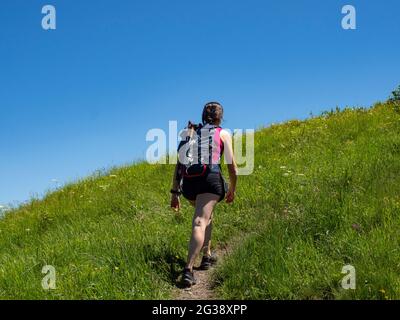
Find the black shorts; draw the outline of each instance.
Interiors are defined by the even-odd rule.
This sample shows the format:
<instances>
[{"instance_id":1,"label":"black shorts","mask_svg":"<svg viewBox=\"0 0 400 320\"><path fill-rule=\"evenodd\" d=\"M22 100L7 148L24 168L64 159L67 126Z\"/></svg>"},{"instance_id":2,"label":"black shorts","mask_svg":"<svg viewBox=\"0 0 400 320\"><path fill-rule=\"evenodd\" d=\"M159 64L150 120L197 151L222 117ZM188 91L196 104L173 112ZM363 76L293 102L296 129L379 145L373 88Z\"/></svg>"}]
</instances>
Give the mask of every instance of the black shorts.
<instances>
[{"instance_id":1,"label":"black shorts","mask_svg":"<svg viewBox=\"0 0 400 320\"><path fill-rule=\"evenodd\" d=\"M220 196L219 201L223 200L225 196L227 188L225 181L220 173L210 172L203 177L185 178L183 179L182 188L182 193L185 198L192 201L196 200L197 195L205 193L210 193L215 194Z\"/></svg>"}]
</instances>

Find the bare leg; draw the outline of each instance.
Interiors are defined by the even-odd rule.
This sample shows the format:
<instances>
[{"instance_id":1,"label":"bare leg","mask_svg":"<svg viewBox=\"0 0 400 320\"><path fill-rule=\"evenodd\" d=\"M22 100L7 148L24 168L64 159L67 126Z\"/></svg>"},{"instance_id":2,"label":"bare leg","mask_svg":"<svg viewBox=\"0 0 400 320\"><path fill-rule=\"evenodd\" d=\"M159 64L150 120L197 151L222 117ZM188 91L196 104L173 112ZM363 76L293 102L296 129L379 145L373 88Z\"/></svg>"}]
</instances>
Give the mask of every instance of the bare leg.
<instances>
[{"instance_id":1,"label":"bare leg","mask_svg":"<svg viewBox=\"0 0 400 320\"><path fill-rule=\"evenodd\" d=\"M208 193L197 195L195 212L192 225L192 234L189 246L188 262L186 268L192 270L196 259L202 248L203 247L206 235L206 229L209 224L210 220L214 207L217 203L219 199L219 196L214 194Z\"/></svg>"},{"instance_id":2,"label":"bare leg","mask_svg":"<svg viewBox=\"0 0 400 320\"><path fill-rule=\"evenodd\" d=\"M211 256L211 244L212 226L212 218L213 214L212 213L208 224L205 231L205 238L202 250L203 250L203 254L206 256Z\"/></svg>"}]
</instances>

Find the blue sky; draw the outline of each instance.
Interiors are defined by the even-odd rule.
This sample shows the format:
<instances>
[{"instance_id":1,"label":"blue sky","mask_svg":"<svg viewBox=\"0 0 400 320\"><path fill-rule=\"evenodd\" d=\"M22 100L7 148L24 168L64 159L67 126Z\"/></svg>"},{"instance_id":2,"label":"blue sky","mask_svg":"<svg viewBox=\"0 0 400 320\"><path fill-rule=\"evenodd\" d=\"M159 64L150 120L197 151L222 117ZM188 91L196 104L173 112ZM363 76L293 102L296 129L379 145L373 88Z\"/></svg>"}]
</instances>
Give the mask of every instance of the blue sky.
<instances>
[{"instance_id":1,"label":"blue sky","mask_svg":"<svg viewBox=\"0 0 400 320\"><path fill-rule=\"evenodd\" d=\"M167 128L169 120L178 120L181 127L190 119L199 121L203 104L210 100L221 101L225 108L225 126L231 128L253 128L294 118L303 118L337 106L354 105L368 106L379 100L384 100L400 82L399 0L376 1L296 0L265 1L191 0L147 1L123 0L71 1L2 0L0 7L0 204L15 203L36 196L55 186L54 178L63 183L88 175L98 169L127 163L144 157L148 144L144 137L150 128ZM41 7L47 4L55 5L57 12L57 30L45 31L41 28ZM354 5L357 11L357 30L341 29L341 8L348 3Z\"/></svg>"}]
</instances>

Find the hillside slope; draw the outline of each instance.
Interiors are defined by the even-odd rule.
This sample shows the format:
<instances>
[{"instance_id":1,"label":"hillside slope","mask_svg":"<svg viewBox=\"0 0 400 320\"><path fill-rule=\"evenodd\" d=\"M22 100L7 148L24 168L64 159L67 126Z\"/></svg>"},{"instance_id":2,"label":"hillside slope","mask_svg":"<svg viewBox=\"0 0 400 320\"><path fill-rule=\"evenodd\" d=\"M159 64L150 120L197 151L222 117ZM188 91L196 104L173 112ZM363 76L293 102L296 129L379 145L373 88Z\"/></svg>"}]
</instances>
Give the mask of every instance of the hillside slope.
<instances>
[{"instance_id":1,"label":"hillside slope","mask_svg":"<svg viewBox=\"0 0 400 320\"><path fill-rule=\"evenodd\" d=\"M304 121L292 121L256 132L255 172L251 176L240 177L236 203L232 206L223 204L218 207L215 216L215 244L229 243L235 238L234 251L214 273L218 296L222 298L286 299L341 299L345 298L400 299L400 116L390 104L378 104L370 109L349 109L332 112ZM140 164L99 173L48 195L41 201L36 200L6 215L0 222L0 299L170 299L177 276L184 264L190 231L192 208L186 203L178 215L169 209L169 190L173 166ZM356 290L341 289L342 267L348 264L355 266L357 278ZM56 268L56 290L42 290L42 268L47 264ZM244 240L239 244L238 235Z\"/></svg>"}]
</instances>

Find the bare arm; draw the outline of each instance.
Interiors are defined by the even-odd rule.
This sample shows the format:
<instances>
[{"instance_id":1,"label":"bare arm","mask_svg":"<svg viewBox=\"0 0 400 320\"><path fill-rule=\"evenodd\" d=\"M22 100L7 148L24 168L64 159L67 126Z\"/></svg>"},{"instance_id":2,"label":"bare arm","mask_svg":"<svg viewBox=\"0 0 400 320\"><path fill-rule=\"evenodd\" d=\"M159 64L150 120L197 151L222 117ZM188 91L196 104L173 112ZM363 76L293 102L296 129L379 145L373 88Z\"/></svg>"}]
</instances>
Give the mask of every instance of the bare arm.
<instances>
[{"instance_id":1,"label":"bare arm","mask_svg":"<svg viewBox=\"0 0 400 320\"><path fill-rule=\"evenodd\" d=\"M174 190L178 191L180 183L180 177L178 177L178 172L179 164L176 164L173 176L172 185L172 190Z\"/></svg>"},{"instance_id":2,"label":"bare arm","mask_svg":"<svg viewBox=\"0 0 400 320\"><path fill-rule=\"evenodd\" d=\"M227 131L223 130L222 130L220 135L222 140L224 144L224 149L225 163L227 164L229 175L229 190L225 200L228 202L232 202L234 199L236 190L237 180L237 164L236 164L234 155L233 151L232 140L232 136Z\"/></svg>"}]
</instances>

